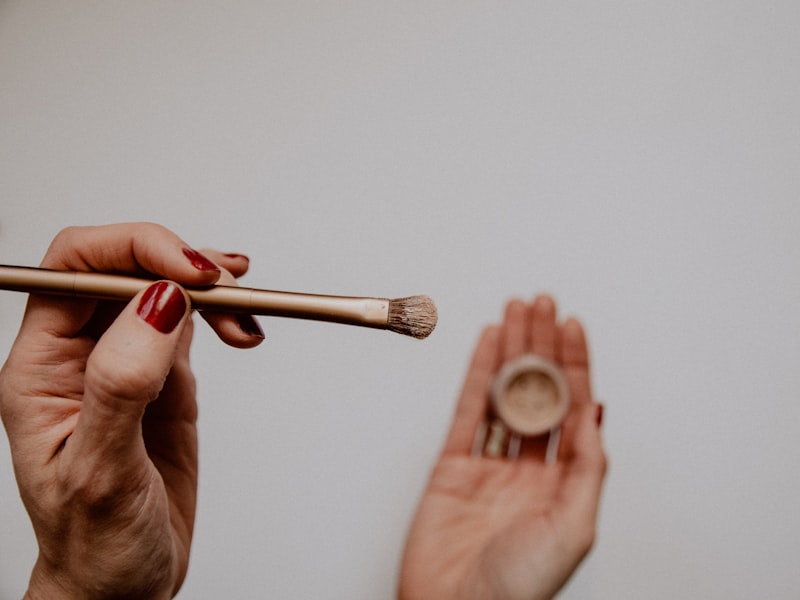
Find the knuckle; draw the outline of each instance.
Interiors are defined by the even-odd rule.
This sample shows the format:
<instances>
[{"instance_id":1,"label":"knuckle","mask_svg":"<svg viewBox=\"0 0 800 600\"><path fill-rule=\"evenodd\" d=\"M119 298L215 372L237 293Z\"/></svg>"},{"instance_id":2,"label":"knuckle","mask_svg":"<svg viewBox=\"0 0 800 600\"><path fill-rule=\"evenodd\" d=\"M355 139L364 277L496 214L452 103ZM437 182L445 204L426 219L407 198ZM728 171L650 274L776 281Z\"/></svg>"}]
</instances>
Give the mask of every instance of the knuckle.
<instances>
[{"instance_id":1,"label":"knuckle","mask_svg":"<svg viewBox=\"0 0 800 600\"><path fill-rule=\"evenodd\" d=\"M93 461L85 459L75 463L72 468L59 479L61 492L59 496L74 506L97 508L108 507L114 495L112 491L114 487L111 483L107 473L103 469L96 466Z\"/></svg>"},{"instance_id":2,"label":"knuckle","mask_svg":"<svg viewBox=\"0 0 800 600\"><path fill-rule=\"evenodd\" d=\"M133 226L136 232L136 237L149 243L158 240L176 239L178 236L170 229L160 224L152 222L145 222L147 221L134 223Z\"/></svg>"},{"instance_id":3,"label":"knuckle","mask_svg":"<svg viewBox=\"0 0 800 600\"><path fill-rule=\"evenodd\" d=\"M102 461L99 457L85 456L80 460L72 462L69 469L62 473L59 479L60 497L65 506L73 509L78 506L92 519L100 518L117 510L121 502L129 502L132 491L138 486L138 480L129 473L124 473L115 465L110 465Z\"/></svg>"},{"instance_id":4,"label":"knuckle","mask_svg":"<svg viewBox=\"0 0 800 600\"><path fill-rule=\"evenodd\" d=\"M70 226L63 228L55 235L50 244L48 254L58 253L61 248L71 246L74 239L81 237L84 227L76 226Z\"/></svg>"},{"instance_id":5,"label":"knuckle","mask_svg":"<svg viewBox=\"0 0 800 600\"><path fill-rule=\"evenodd\" d=\"M53 240L54 243L58 242L59 243L68 240L77 236L86 228L79 226L68 226L61 229L56 235Z\"/></svg>"},{"instance_id":6,"label":"knuckle","mask_svg":"<svg viewBox=\"0 0 800 600\"><path fill-rule=\"evenodd\" d=\"M85 388L91 390L99 400L114 404L129 404L133 403L143 408L146 403L152 400L157 396L163 385L163 378L155 380L153 372L148 366L139 361L135 361L110 347L103 355L92 354L87 365L85 377Z\"/></svg>"},{"instance_id":7,"label":"knuckle","mask_svg":"<svg viewBox=\"0 0 800 600\"><path fill-rule=\"evenodd\" d=\"M146 221L142 221L133 224L135 228L140 229L143 234L156 236L167 235L173 235L173 232L163 225L157 223Z\"/></svg>"}]
</instances>

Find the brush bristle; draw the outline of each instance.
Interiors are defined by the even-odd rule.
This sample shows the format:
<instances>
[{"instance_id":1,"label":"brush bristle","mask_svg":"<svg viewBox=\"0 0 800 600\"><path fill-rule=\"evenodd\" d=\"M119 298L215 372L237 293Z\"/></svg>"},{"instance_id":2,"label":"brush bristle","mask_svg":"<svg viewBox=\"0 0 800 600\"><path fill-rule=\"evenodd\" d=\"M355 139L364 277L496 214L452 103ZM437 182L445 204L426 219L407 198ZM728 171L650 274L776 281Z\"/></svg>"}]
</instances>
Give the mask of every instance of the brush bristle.
<instances>
[{"instance_id":1,"label":"brush bristle","mask_svg":"<svg viewBox=\"0 0 800 600\"><path fill-rule=\"evenodd\" d=\"M427 296L412 296L408 297L390 300L387 328L392 331L419 339L424 339L433 331L437 322L437 310L432 300Z\"/></svg>"}]
</instances>

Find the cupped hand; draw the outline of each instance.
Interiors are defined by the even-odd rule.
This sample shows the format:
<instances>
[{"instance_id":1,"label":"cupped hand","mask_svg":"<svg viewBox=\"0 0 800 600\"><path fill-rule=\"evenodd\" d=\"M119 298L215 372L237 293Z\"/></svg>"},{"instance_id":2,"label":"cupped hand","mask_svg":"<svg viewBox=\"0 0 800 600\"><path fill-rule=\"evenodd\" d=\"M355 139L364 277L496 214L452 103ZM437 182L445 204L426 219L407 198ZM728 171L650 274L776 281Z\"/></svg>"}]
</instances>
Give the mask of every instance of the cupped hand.
<instances>
[{"instance_id":1,"label":"cupped hand","mask_svg":"<svg viewBox=\"0 0 800 600\"><path fill-rule=\"evenodd\" d=\"M447 440L421 500L408 535L399 580L399 596L402 600L429 599L476 599L541 600L553 598L592 547L606 462L599 429L603 407L593 401L589 377L589 359L583 327L575 318L558 323L554 301L542 295L529 305L517 300L509 301L502 326L489 326L483 331L469 368ZM475 433L487 416L490 383L504 362L524 353L538 354L560 365L568 381L572 403L562 427L561 441L557 461L549 465L545 460L545 442L541 439L525 439L517 460L473 455Z\"/></svg>"},{"instance_id":2,"label":"cupped hand","mask_svg":"<svg viewBox=\"0 0 800 600\"><path fill-rule=\"evenodd\" d=\"M235 279L248 270L245 256L194 250L171 231L157 225L140 223L66 229L55 238L41 264L45 268L127 274L160 279L126 304L38 295L31 296L16 340L0 374L0 409L11 447L16 478L40 548L30 581L27 598L170 598L177 592L186 574L194 521L197 480L197 454L195 382L188 359L193 327L188 299L181 286L235 285ZM251 347L263 341L263 334L251 316L204 315L223 341L237 347Z\"/></svg>"}]
</instances>

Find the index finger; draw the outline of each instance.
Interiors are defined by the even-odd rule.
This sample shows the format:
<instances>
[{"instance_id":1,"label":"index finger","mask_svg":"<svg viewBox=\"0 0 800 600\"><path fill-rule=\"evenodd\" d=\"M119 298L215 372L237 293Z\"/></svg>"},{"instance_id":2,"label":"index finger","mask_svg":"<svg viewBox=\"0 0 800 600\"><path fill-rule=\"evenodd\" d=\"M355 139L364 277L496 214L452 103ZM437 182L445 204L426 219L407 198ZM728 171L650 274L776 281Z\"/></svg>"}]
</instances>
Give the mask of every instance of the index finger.
<instances>
[{"instance_id":1,"label":"index finger","mask_svg":"<svg viewBox=\"0 0 800 600\"><path fill-rule=\"evenodd\" d=\"M173 232L163 226L151 223L125 223L101 226L70 227L59 232L52 242L42 262L41 267L53 269L129 274L140 274L147 273L188 285L202 286L216 283L220 273L219 267L209 259L194 249Z\"/></svg>"},{"instance_id":2,"label":"index finger","mask_svg":"<svg viewBox=\"0 0 800 600\"><path fill-rule=\"evenodd\" d=\"M201 286L212 285L220 278L221 270L216 264L194 249L169 229L152 223L127 223L102 226L70 227L63 230L54 238L40 265L44 268L60 270L89 271L134 275L147 275L172 280L187 286ZM35 324L54 335L68 337L76 334L84 327L94 312L97 301L60 298L55 302L49 298L31 295L23 327Z\"/></svg>"}]
</instances>

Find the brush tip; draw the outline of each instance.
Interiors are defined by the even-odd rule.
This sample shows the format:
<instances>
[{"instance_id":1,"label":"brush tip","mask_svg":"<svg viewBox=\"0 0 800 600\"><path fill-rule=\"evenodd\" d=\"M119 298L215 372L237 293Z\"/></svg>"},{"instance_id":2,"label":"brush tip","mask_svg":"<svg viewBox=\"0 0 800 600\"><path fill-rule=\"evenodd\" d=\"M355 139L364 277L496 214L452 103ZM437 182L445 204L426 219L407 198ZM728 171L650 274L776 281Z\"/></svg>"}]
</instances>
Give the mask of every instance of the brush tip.
<instances>
[{"instance_id":1,"label":"brush tip","mask_svg":"<svg viewBox=\"0 0 800 600\"><path fill-rule=\"evenodd\" d=\"M424 339L432 332L436 325L438 316L436 308L431 298L423 295L414 296L390 300L389 305L389 315L387 325L389 330L419 339Z\"/></svg>"}]
</instances>

